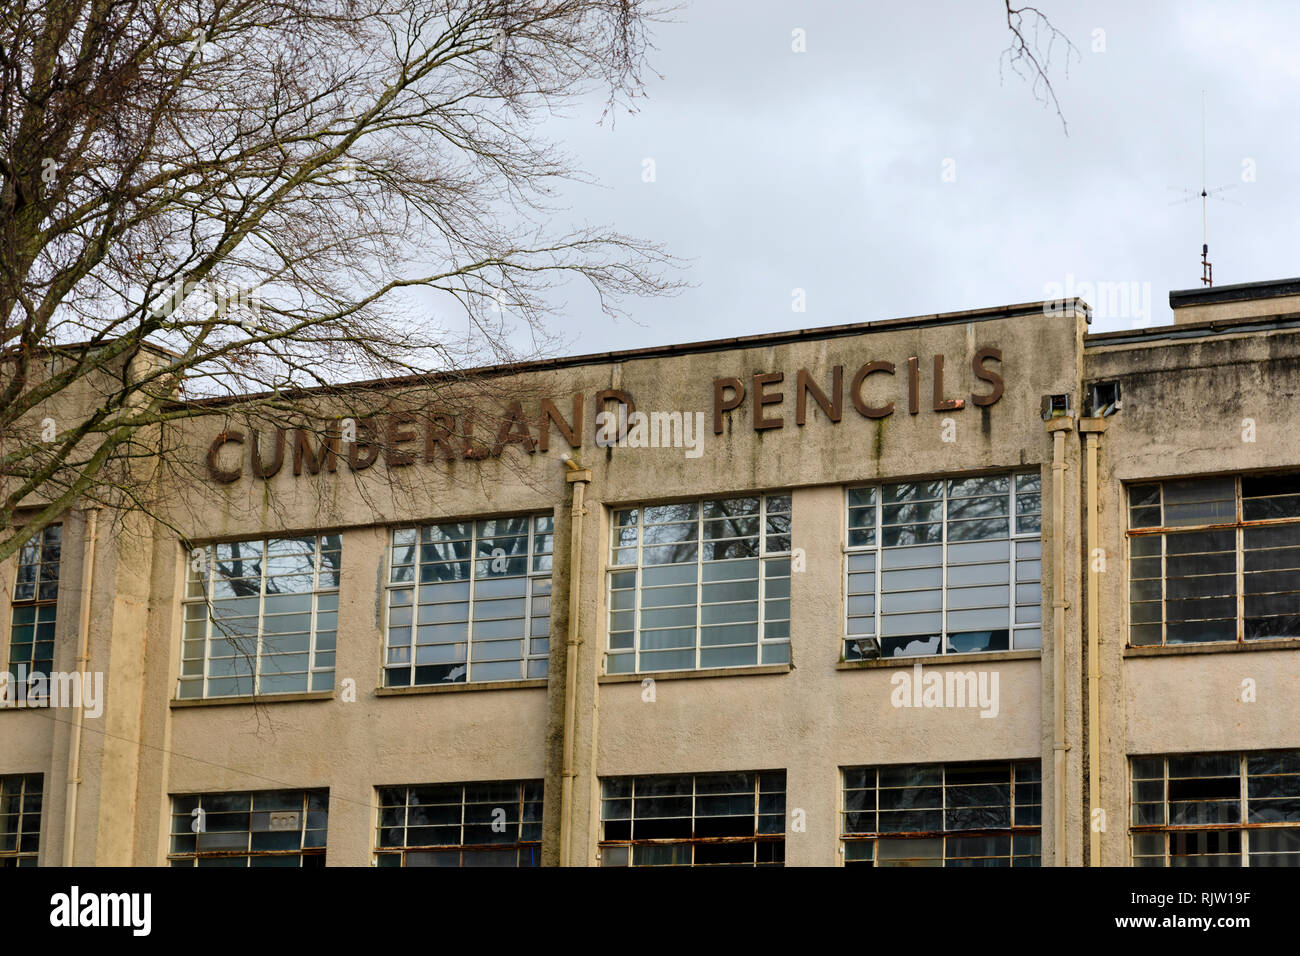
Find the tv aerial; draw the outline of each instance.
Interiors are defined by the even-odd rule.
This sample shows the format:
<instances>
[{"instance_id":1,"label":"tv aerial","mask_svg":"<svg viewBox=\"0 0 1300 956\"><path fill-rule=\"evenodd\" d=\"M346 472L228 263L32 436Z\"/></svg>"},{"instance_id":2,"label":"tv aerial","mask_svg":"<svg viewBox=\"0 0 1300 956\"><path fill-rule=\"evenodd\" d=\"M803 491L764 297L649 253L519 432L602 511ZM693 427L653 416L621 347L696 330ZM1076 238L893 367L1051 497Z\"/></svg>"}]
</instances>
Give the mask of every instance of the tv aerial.
<instances>
[{"instance_id":1,"label":"tv aerial","mask_svg":"<svg viewBox=\"0 0 1300 956\"><path fill-rule=\"evenodd\" d=\"M1213 285L1212 265L1208 257L1208 242L1207 207L1210 199L1235 205L1241 204L1219 194L1239 187L1239 183L1226 184L1207 189L1206 162L1206 110L1205 91L1202 89L1202 185L1199 191L1184 188L1179 190L1185 194L1184 199L1174 200L1170 205L1185 204L1199 198L1202 206L1202 283L1208 287Z\"/></svg>"}]
</instances>

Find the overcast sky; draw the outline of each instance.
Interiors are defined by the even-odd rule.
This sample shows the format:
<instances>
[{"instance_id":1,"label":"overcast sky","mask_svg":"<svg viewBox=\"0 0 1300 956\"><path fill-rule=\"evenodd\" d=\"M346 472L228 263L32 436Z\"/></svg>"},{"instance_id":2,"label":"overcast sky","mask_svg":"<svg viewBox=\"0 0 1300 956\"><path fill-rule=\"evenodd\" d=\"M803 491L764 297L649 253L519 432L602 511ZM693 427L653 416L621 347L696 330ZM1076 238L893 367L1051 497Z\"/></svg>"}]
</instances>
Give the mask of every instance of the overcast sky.
<instances>
[{"instance_id":1,"label":"overcast sky","mask_svg":"<svg viewBox=\"0 0 1300 956\"><path fill-rule=\"evenodd\" d=\"M1009 37L1000 0L916 0L907 3L694 0L654 32L654 69L638 112L598 126L600 101L544 127L601 185L568 187L558 222L595 222L662 243L689 262L685 277L695 286L676 298L632 302L634 322L609 323L589 296L574 288L556 328L572 354L975 308L1050 298L1085 282L1139 283L1127 315L1095 317L1096 332L1171 321L1167 292L1200 284L1201 202L1177 202L1201 184L1202 89L1208 109L1208 186L1236 185L1209 205L1209 241L1216 285L1300 275L1300 122L1300 3L1278 2L1134 2L1039 0L1039 6L1079 49L1067 72L1064 46L1056 45L1051 74L1069 130L1034 98L1029 83L998 67ZM792 50L794 30L805 30L806 53ZM805 290L806 312L793 311L794 289ZM642 181L646 159L654 162L654 182Z\"/></svg>"}]
</instances>

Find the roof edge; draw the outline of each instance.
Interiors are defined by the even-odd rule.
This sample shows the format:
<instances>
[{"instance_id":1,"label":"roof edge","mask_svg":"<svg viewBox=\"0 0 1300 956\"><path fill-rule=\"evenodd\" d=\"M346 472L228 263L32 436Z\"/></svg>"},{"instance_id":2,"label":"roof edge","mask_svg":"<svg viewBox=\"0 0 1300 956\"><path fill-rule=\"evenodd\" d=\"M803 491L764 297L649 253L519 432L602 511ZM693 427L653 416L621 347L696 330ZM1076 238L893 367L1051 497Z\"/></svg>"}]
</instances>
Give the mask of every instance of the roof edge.
<instances>
[{"instance_id":1,"label":"roof edge","mask_svg":"<svg viewBox=\"0 0 1300 956\"><path fill-rule=\"evenodd\" d=\"M1089 308L1078 296L1061 300L1045 300L968 310L724 338L678 344L584 354L473 368L359 381L278 393L283 399L387 388L399 388L429 383L486 378L531 372L672 356L781 345L796 342L845 337L862 333L995 320L1036 314L1053 318L1073 310L1088 314ZM269 397L274 393L263 392L178 401L171 407L220 407Z\"/></svg>"}]
</instances>

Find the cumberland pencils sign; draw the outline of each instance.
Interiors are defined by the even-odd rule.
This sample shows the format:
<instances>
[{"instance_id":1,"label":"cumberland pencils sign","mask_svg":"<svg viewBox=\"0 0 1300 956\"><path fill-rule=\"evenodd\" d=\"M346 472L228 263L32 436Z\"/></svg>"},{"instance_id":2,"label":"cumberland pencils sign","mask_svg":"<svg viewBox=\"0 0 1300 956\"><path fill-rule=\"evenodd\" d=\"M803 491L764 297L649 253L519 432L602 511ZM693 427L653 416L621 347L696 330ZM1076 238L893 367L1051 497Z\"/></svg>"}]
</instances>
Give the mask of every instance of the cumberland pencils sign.
<instances>
[{"instance_id":1,"label":"cumberland pencils sign","mask_svg":"<svg viewBox=\"0 0 1300 956\"><path fill-rule=\"evenodd\" d=\"M275 427L267 436L228 428L214 437L207 450L206 463L212 481L229 484L247 475L268 480L290 466L294 475L336 472L342 462L350 471L363 471L383 459L388 468L450 460L480 460L500 456L508 446L516 445L529 454L549 451L554 430L571 449L581 448L587 427L585 394L572 394L567 414L554 401L543 398L530 416L519 401L511 401L482 428L485 419L431 408L406 410L356 419L342 418L321 427ZM712 381L712 434L721 435L731 427L732 414L748 405L751 427L758 432L805 425L815 418L812 405L832 424L841 422L849 409L865 419L882 419L906 409L906 413L961 411L968 400L948 392L944 356L936 353L924 361L918 356L907 357L903 363L872 361L852 369L838 364L819 376L801 367L793 375L777 370L740 376L719 376ZM704 411L638 411L629 391L603 388L594 394L594 443L602 447L691 447L701 438ZM996 347L977 348L970 362L970 375L982 390L969 392L970 403L980 408L996 404L1004 393L1002 354Z\"/></svg>"}]
</instances>

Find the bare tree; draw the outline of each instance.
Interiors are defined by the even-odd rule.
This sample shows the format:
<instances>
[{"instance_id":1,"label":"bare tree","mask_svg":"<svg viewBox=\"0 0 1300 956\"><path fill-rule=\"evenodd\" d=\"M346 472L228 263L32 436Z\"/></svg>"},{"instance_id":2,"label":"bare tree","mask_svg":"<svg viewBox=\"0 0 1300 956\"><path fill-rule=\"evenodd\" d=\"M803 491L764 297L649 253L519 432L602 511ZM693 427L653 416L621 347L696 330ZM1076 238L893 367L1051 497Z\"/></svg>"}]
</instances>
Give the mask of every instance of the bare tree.
<instances>
[{"instance_id":1,"label":"bare tree","mask_svg":"<svg viewBox=\"0 0 1300 956\"><path fill-rule=\"evenodd\" d=\"M603 227L552 228L551 183L580 176L572 159L536 134L538 120L572 99L603 89L607 111L641 96L649 27L667 11L640 0L14 0L0 15L0 561L80 501L146 509L150 469L168 454L167 426L182 419L227 414L226 399L260 393L240 407L260 414L267 432L320 412L320 395L342 381L403 375L408 386L443 382L471 364L516 362L548 347L546 319L556 285L584 280L606 314L618 315L625 296L672 293L675 262L662 248ZM461 317L459 333L433 320L432 302ZM527 349L512 348L512 330L531 342Z\"/></svg>"},{"instance_id":2,"label":"bare tree","mask_svg":"<svg viewBox=\"0 0 1300 956\"><path fill-rule=\"evenodd\" d=\"M1054 109L1068 137L1068 127L1049 74L1053 52L1058 45L1063 48L1067 78L1071 54L1078 58L1079 52L1069 38L1057 28L1041 10L1034 6L1012 7L1012 0L1005 0L1007 27L1011 35L1010 45L1002 53L1000 65L1008 67L1020 77L1030 81L1032 94L1046 107L1050 104Z\"/></svg>"}]
</instances>

